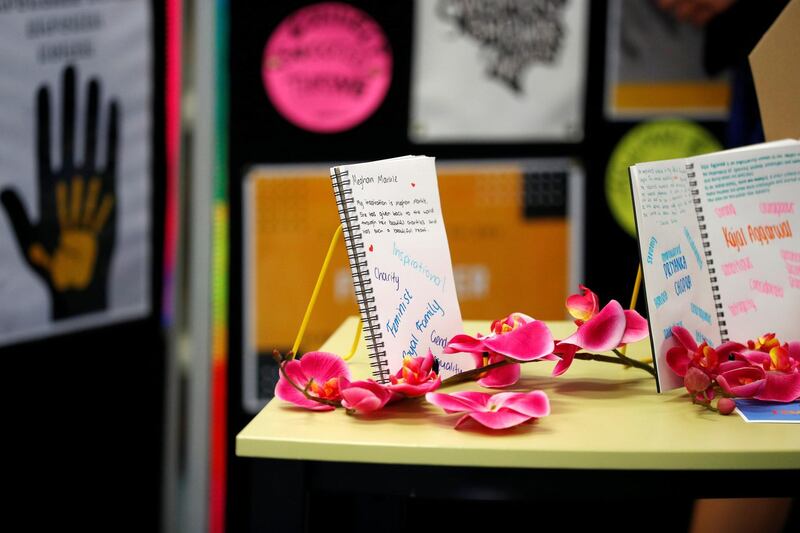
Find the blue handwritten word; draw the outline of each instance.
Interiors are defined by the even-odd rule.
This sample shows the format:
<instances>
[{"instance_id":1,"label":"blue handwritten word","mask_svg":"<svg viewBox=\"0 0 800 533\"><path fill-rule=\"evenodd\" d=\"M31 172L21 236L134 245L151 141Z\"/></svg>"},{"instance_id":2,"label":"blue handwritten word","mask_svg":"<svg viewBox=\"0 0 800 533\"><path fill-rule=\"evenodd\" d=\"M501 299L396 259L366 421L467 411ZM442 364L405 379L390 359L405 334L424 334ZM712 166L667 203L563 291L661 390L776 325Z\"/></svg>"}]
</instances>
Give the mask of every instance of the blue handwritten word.
<instances>
[{"instance_id":1,"label":"blue handwritten word","mask_svg":"<svg viewBox=\"0 0 800 533\"><path fill-rule=\"evenodd\" d=\"M661 259L662 259L665 278L669 278L677 272L687 269L687 264L684 256L682 256L680 245L661 254Z\"/></svg>"},{"instance_id":2,"label":"blue handwritten word","mask_svg":"<svg viewBox=\"0 0 800 533\"><path fill-rule=\"evenodd\" d=\"M420 332L424 331L428 326L432 318L438 314L444 317L446 313L436 299L426 304L426 309L422 317L415 322L416 329Z\"/></svg>"},{"instance_id":3,"label":"blue handwritten word","mask_svg":"<svg viewBox=\"0 0 800 533\"><path fill-rule=\"evenodd\" d=\"M443 361L440 357L435 357L435 358L439 365L439 373L441 374L443 369L444 370L457 374L462 372L462 369L452 361Z\"/></svg>"},{"instance_id":4,"label":"blue handwritten word","mask_svg":"<svg viewBox=\"0 0 800 533\"><path fill-rule=\"evenodd\" d=\"M714 343L704 335L698 330L695 330L695 340L700 343L705 342L708 346L713 347L714 347Z\"/></svg>"},{"instance_id":5,"label":"blue handwritten word","mask_svg":"<svg viewBox=\"0 0 800 533\"><path fill-rule=\"evenodd\" d=\"M654 251L657 243L657 239L655 237L651 237L648 246L647 258L647 262L648 264L652 264L653 263Z\"/></svg>"},{"instance_id":6,"label":"blue handwritten word","mask_svg":"<svg viewBox=\"0 0 800 533\"><path fill-rule=\"evenodd\" d=\"M430 338L431 342L435 345L445 348L448 341L448 337L442 337L438 335L435 329L431 333Z\"/></svg>"},{"instance_id":7,"label":"blue handwritten word","mask_svg":"<svg viewBox=\"0 0 800 533\"><path fill-rule=\"evenodd\" d=\"M661 258L662 262L666 262L673 258L678 256L682 254L680 245L677 246L666 251L661 254Z\"/></svg>"},{"instance_id":8,"label":"blue handwritten word","mask_svg":"<svg viewBox=\"0 0 800 533\"><path fill-rule=\"evenodd\" d=\"M374 269L374 277L380 281L384 281L394 283L397 291L399 291L400 277L394 272L385 272L381 271L379 267L376 266Z\"/></svg>"},{"instance_id":9,"label":"blue handwritten word","mask_svg":"<svg viewBox=\"0 0 800 533\"><path fill-rule=\"evenodd\" d=\"M410 356L417 356L417 348L419 344L419 340L413 333L410 340L408 350L403 350L402 353L403 357Z\"/></svg>"},{"instance_id":10,"label":"blue handwritten word","mask_svg":"<svg viewBox=\"0 0 800 533\"><path fill-rule=\"evenodd\" d=\"M666 291L661 291L663 292L655 296L654 301L656 308L657 309L667 302L668 299L668 295Z\"/></svg>"},{"instance_id":11,"label":"blue handwritten word","mask_svg":"<svg viewBox=\"0 0 800 533\"><path fill-rule=\"evenodd\" d=\"M679 295L691 289L692 285L691 276L687 275L679 279L674 282L674 286L676 295Z\"/></svg>"},{"instance_id":12,"label":"blue handwritten word","mask_svg":"<svg viewBox=\"0 0 800 533\"><path fill-rule=\"evenodd\" d=\"M706 323L711 324L711 318L710 314L695 304L693 302L691 305L691 312L697 316Z\"/></svg>"},{"instance_id":13,"label":"blue handwritten word","mask_svg":"<svg viewBox=\"0 0 800 533\"><path fill-rule=\"evenodd\" d=\"M665 339L672 337L673 333L672 332L672 328L676 326L684 327L682 321L679 321L672 324L672 325L668 327L663 330L663 335Z\"/></svg>"},{"instance_id":14,"label":"blue handwritten word","mask_svg":"<svg viewBox=\"0 0 800 533\"><path fill-rule=\"evenodd\" d=\"M422 262L415 259L397 247L396 242L393 242L393 255L398 258L398 259L404 267L409 267L414 270L423 274L427 280L434 284L435 286L444 288L444 280L437 275L430 271L428 267Z\"/></svg>"},{"instance_id":15,"label":"blue handwritten word","mask_svg":"<svg viewBox=\"0 0 800 533\"><path fill-rule=\"evenodd\" d=\"M393 319L386 322L386 328L391 334L394 339L398 333L402 318L406 312L409 304L412 300L413 296L410 289L405 289L404 293L401 296L401 300L396 309Z\"/></svg>"},{"instance_id":16,"label":"blue handwritten word","mask_svg":"<svg viewBox=\"0 0 800 533\"><path fill-rule=\"evenodd\" d=\"M686 227L684 227L684 234L688 242L699 267L702 269L703 263L700 252L699 251L694 240Z\"/></svg>"}]
</instances>

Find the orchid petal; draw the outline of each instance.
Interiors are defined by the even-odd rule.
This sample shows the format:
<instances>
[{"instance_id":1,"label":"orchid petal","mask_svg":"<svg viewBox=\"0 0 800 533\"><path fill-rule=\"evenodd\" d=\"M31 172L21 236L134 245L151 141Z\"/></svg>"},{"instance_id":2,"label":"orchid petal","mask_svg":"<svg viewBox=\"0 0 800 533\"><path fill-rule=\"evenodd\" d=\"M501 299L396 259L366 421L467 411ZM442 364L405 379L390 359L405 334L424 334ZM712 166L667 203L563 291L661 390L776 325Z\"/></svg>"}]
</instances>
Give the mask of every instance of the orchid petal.
<instances>
[{"instance_id":1,"label":"orchid petal","mask_svg":"<svg viewBox=\"0 0 800 533\"><path fill-rule=\"evenodd\" d=\"M429 348L427 353L424 357L420 363L420 367L419 372L421 375L425 375L429 373L433 366L434 360L434 356Z\"/></svg>"},{"instance_id":2,"label":"orchid petal","mask_svg":"<svg viewBox=\"0 0 800 533\"><path fill-rule=\"evenodd\" d=\"M586 321L592 318L597 312L599 308L599 300L596 294L584 286L579 284L579 288L584 294L574 294L569 296L566 300L566 307L571 316L579 320Z\"/></svg>"},{"instance_id":3,"label":"orchid petal","mask_svg":"<svg viewBox=\"0 0 800 533\"><path fill-rule=\"evenodd\" d=\"M625 330L620 344L625 344L638 341L646 338L649 334L648 322L639 313L634 310L624 310L626 321Z\"/></svg>"},{"instance_id":4,"label":"orchid petal","mask_svg":"<svg viewBox=\"0 0 800 533\"><path fill-rule=\"evenodd\" d=\"M335 354L324 352L308 352L301 357L299 361L303 372L308 378L312 378L318 383L324 383L333 378L344 376L349 379L350 373L347 365L344 360Z\"/></svg>"},{"instance_id":5,"label":"orchid petal","mask_svg":"<svg viewBox=\"0 0 800 533\"><path fill-rule=\"evenodd\" d=\"M528 416L538 418L550 415L550 404L547 395L542 391L537 390L526 393L518 393L512 392L495 394L490 401L500 409L508 408Z\"/></svg>"},{"instance_id":6,"label":"orchid petal","mask_svg":"<svg viewBox=\"0 0 800 533\"><path fill-rule=\"evenodd\" d=\"M443 353L450 354L462 352L467 353L479 353L485 351L483 341L477 338L464 334L459 334L452 337L445 348L443 349Z\"/></svg>"},{"instance_id":7,"label":"orchid petal","mask_svg":"<svg viewBox=\"0 0 800 533\"><path fill-rule=\"evenodd\" d=\"M756 365L760 367L764 367L769 368L771 361L769 354L760 351L752 350L743 350L737 354L752 365Z\"/></svg>"},{"instance_id":8,"label":"orchid petal","mask_svg":"<svg viewBox=\"0 0 800 533\"><path fill-rule=\"evenodd\" d=\"M607 351L618 347L625 331L626 323L625 315L621 305L616 300L611 300L597 315L580 327L576 333L577 344L583 348L595 351Z\"/></svg>"},{"instance_id":9,"label":"orchid petal","mask_svg":"<svg viewBox=\"0 0 800 533\"><path fill-rule=\"evenodd\" d=\"M385 386L372 380L357 381L350 383L344 378L340 378L339 381L343 407L364 413L374 411L382 408L392 398L392 391Z\"/></svg>"},{"instance_id":10,"label":"orchid petal","mask_svg":"<svg viewBox=\"0 0 800 533\"><path fill-rule=\"evenodd\" d=\"M282 375L275 388L275 396L282 400L307 409L318 411L327 411L334 410L334 406L315 401L308 398L300 391L293 387ZM293 362L296 362L291 360L286 366Z\"/></svg>"},{"instance_id":11,"label":"orchid petal","mask_svg":"<svg viewBox=\"0 0 800 533\"><path fill-rule=\"evenodd\" d=\"M501 388L513 385L518 381L521 373L521 365L518 363L512 363L488 371L486 375L478 381L479 385L489 388Z\"/></svg>"},{"instance_id":12,"label":"orchid petal","mask_svg":"<svg viewBox=\"0 0 800 533\"><path fill-rule=\"evenodd\" d=\"M441 384L441 377L437 376L435 380L431 380L420 384L399 383L387 386L393 393L400 393L408 397L415 397L420 396L438 389Z\"/></svg>"},{"instance_id":13,"label":"orchid petal","mask_svg":"<svg viewBox=\"0 0 800 533\"><path fill-rule=\"evenodd\" d=\"M533 321L507 333L484 339L483 344L492 351L522 361L532 361L553 352L554 344L552 335L546 324L540 321Z\"/></svg>"},{"instance_id":14,"label":"orchid petal","mask_svg":"<svg viewBox=\"0 0 800 533\"><path fill-rule=\"evenodd\" d=\"M674 373L681 377L685 376L690 364L691 360L686 349L680 346L676 346L668 350L666 357L667 363Z\"/></svg>"},{"instance_id":15,"label":"orchid petal","mask_svg":"<svg viewBox=\"0 0 800 533\"><path fill-rule=\"evenodd\" d=\"M799 362L800 364L800 341L793 341L788 343L788 347L789 357Z\"/></svg>"},{"instance_id":16,"label":"orchid petal","mask_svg":"<svg viewBox=\"0 0 800 533\"><path fill-rule=\"evenodd\" d=\"M576 352L581 348L572 344L561 342L556 346L555 351L560 357L560 359L553 369L552 374L554 376L559 376L566 372L570 367L574 359Z\"/></svg>"},{"instance_id":17,"label":"orchid petal","mask_svg":"<svg viewBox=\"0 0 800 533\"><path fill-rule=\"evenodd\" d=\"M691 353L695 353L697 351L698 347L694 339L689 331L685 328L681 326L672 326L672 332L674 337L678 343Z\"/></svg>"},{"instance_id":18,"label":"orchid petal","mask_svg":"<svg viewBox=\"0 0 800 533\"><path fill-rule=\"evenodd\" d=\"M484 409L489 400L490 394L471 391L464 391L450 394L432 392L425 395L427 401L443 409L448 413L473 411Z\"/></svg>"},{"instance_id":19,"label":"orchid petal","mask_svg":"<svg viewBox=\"0 0 800 533\"><path fill-rule=\"evenodd\" d=\"M717 382L727 394L734 396L747 398L752 397L761 392L766 383L764 369L754 366L747 366L728 371L717 376Z\"/></svg>"},{"instance_id":20,"label":"orchid petal","mask_svg":"<svg viewBox=\"0 0 800 533\"><path fill-rule=\"evenodd\" d=\"M748 362L743 360L735 360L731 361L724 361L719 365L718 370L718 374L719 374L740 368L750 366Z\"/></svg>"},{"instance_id":21,"label":"orchid petal","mask_svg":"<svg viewBox=\"0 0 800 533\"><path fill-rule=\"evenodd\" d=\"M718 356L721 361L726 361L732 353L741 351L746 349L746 346L734 341L728 341L721 344L716 350Z\"/></svg>"},{"instance_id":22,"label":"orchid petal","mask_svg":"<svg viewBox=\"0 0 800 533\"><path fill-rule=\"evenodd\" d=\"M755 394L754 398L765 401L790 402L800 397L800 373L766 372L766 382L762 390Z\"/></svg>"},{"instance_id":23,"label":"orchid petal","mask_svg":"<svg viewBox=\"0 0 800 533\"><path fill-rule=\"evenodd\" d=\"M468 416L482 425L491 429L506 429L518 425L531 419L532 417L514 410L502 408L496 411L488 412L471 412Z\"/></svg>"}]
</instances>

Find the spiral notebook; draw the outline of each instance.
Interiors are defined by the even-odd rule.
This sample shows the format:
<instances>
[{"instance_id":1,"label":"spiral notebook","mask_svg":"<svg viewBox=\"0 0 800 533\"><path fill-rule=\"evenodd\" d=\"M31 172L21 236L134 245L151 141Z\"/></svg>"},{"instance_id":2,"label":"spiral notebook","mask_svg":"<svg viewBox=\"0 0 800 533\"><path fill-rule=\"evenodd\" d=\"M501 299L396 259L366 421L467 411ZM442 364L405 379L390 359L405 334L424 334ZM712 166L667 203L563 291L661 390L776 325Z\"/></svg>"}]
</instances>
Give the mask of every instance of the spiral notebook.
<instances>
[{"instance_id":1,"label":"spiral notebook","mask_svg":"<svg viewBox=\"0 0 800 533\"><path fill-rule=\"evenodd\" d=\"M463 331L450 254L440 203L434 157L406 156L372 162L331 167L331 180L345 239L355 293L363 326L363 339L366 345L374 378L384 383L401 368L404 357L425 356L430 349L437 358L442 378L473 368L471 357L464 355L449 355L445 358L438 357L451 337Z\"/></svg>"},{"instance_id":2,"label":"spiral notebook","mask_svg":"<svg viewBox=\"0 0 800 533\"><path fill-rule=\"evenodd\" d=\"M653 352L658 375L658 391L682 387L682 379L674 374L665 362L666 352L675 345L670 328L678 324L689 330L697 341L716 346L727 340L745 341L772 331L785 340L800 339L800 169L800 141L784 140L689 158L643 163L629 167L643 270Z\"/></svg>"}]
</instances>

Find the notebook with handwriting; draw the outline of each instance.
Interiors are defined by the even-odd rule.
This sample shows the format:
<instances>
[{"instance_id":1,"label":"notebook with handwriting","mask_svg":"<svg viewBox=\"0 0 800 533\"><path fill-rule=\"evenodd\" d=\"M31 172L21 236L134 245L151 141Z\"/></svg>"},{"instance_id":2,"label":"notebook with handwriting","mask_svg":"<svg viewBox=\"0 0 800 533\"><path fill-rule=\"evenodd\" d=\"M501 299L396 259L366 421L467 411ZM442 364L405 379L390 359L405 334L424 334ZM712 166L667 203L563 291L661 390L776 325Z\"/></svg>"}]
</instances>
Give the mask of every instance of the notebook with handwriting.
<instances>
[{"instance_id":1,"label":"notebook with handwriting","mask_svg":"<svg viewBox=\"0 0 800 533\"><path fill-rule=\"evenodd\" d=\"M448 243L441 211L434 157L407 156L372 162L331 167L331 180L345 239L355 292L363 327L363 334L374 379L384 383L401 368L404 356L425 356L429 348L437 358L440 374L444 378L474 367L471 357L462 354L439 359L439 354L452 336L463 332Z\"/></svg>"},{"instance_id":2,"label":"notebook with handwriting","mask_svg":"<svg viewBox=\"0 0 800 533\"><path fill-rule=\"evenodd\" d=\"M651 339L660 391L683 386L682 380L669 369L665 359L667 350L674 345L671 328L678 324L688 329L699 343L704 341L714 347L728 340L744 341L772 331L785 340L800 338L800 215L800 141L784 140L683 159L642 163L629 167L650 324Z\"/></svg>"}]
</instances>

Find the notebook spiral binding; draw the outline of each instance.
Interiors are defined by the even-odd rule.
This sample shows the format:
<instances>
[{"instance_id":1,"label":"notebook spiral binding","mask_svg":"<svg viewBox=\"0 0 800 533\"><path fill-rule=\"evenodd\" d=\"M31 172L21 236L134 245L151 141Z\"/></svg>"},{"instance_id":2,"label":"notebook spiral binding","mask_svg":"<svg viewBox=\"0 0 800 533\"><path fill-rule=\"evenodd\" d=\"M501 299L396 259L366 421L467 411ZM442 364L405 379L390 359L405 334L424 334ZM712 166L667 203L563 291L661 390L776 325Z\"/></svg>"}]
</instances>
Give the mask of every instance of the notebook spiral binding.
<instances>
[{"instance_id":1,"label":"notebook spiral binding","mask_svg":"<svg viewBox=\"0 0 800 533\"><path fill-rule=\"evenodd\" d=\"M720 330L721 343L729 340L727 326L724 309L721 299L716 271L708 237L707 227L703 210L699 196L699 189L693 162L687 165L687 176L689 181L690 191L693 197L693 203L698 222L704 255L707 265L710 278L713 301L714 299L715 312Z\"/></svg>"},{"instance_id":2,"label":"notebook spiral binding","mask_svg":"<svg viewBox=\"0 0 800 533\"><path fill-rule=\"evenodd\" d=\"M385 345L378 318L371 278L364 248L363 237L361 233L349 179L348 172L335 167L331 176L335 199L342 224L343 234L349 261L351 266L351 273L362 322L362 330L369 353L370 363L373 374L380 383L388 383L390 373L386 356Z\"/></svg>"}]
</instances>

